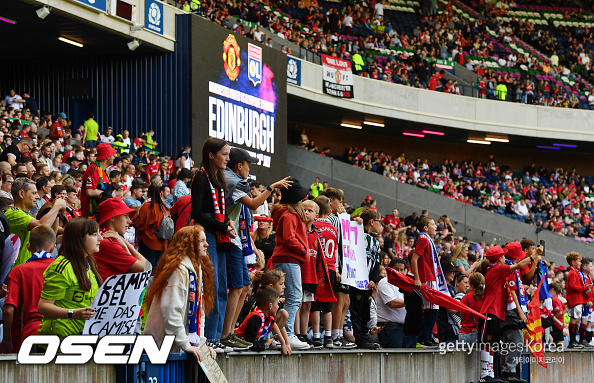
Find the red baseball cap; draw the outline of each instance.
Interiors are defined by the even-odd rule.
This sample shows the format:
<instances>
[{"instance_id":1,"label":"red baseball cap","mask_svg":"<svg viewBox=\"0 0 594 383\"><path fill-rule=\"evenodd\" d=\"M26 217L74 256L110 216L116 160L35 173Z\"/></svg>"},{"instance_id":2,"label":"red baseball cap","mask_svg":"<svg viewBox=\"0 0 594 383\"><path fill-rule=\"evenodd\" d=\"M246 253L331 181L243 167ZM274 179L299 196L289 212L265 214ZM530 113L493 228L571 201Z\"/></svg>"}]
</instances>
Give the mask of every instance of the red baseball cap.
<instances>
[{"instance_id":1,"label":"red baseball cap","mask_svg":"<svg viewBox=\"0 0 594 383\"><path fill-rule=\"evenodd\" d=\"M514 259L518 259L520 260L525 259L526 255L525 251L522 250L521 245L519 242L511 242L507 244L505 248L507 251L506 257Z\"/></svg>"},{"instance_id":2,"label":"red baseball cap","mask_svg":"<svg viewBox=\"0 0 594 383\"><path fill-rule=\"evenodd\" d=\"M494 246L487 250L485 256L488 260L493 261L498 259L506 254L508 250L507 249L503 249L499 246Z\"/></svg>"},{"instance_id":3,"label":"red baseball cap","mask_svg":"<svg viewBox=\"0 0 594 383\"><path fill-rule=\"evenodd\" d=\"M108 158L116 154L118 152L108 143L102 143L97 146L97 160L100 161Z\"/></svg>"},{"instance_id":4,"label":"red baseball cap","mask_svg":"<svg viewBox=\"0 0 594 383\"><path fill-rule=\"evenodd\" d=\"M121 198L109 198L103 202L98 205L98 211L100 218L99 224L102 225L106 221L116 216L128 214L136 211L130 208L123 202Z\"/></svg>"},{"instance_id":5,"label":"red baseball cap","mask_svg":"<svg viewBox=\"0 0 594 383\"><path fill-rule=\"evenodd\" d=\"M365 199L367 201L371 201L372 199L373 198L369 195L367 195Z\"/></svg>"}]
</instances>

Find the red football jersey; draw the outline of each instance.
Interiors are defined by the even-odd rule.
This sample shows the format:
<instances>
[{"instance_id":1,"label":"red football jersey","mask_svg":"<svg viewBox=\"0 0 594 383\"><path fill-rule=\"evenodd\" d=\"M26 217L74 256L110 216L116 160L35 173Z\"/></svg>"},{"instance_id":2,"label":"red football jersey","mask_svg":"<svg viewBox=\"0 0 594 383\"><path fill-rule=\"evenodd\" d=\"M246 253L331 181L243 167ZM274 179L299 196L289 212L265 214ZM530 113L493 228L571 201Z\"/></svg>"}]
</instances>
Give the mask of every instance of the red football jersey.
<instances>
[{"instance_id":1,"label":"red football jersey","mask_svg":"<svg viewBox=\"0 0 594 383\"><path fill-rule=\"evenodd\" d=\"M338 232L334 226L326 219L318 219L313 225L320 230L321 235L324 240L325 246L324 250L326 262L328 269L336 271L336 265L338 249L338 244L339 240L338 236Z\"/></svg>"}]
</instances>

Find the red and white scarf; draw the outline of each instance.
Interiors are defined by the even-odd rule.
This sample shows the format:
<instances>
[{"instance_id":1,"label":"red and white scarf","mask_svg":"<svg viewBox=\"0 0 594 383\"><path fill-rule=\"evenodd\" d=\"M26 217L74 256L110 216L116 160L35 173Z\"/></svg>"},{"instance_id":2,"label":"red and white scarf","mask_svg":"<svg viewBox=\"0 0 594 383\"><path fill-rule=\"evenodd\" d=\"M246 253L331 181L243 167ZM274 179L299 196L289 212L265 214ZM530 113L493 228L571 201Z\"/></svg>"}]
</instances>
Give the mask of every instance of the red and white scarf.
<instances>
[{"instance_id":1,"label":"red and white scarf","mask_svg":"<svg viewBox=\"0 0 594 383\"><path fill-rule=\"evenodd\" d=\"M225 215L225 193L223 188L219 189L221 202L219 204L219 195L213 185L210 179L209 175L203 166L201 169L207 177L211 191L214 207L214 214L220 214Z\"/></svg>"},{"instance_id":2,"label":"red and white scarf","mask_svg":"<svg viewBox=\"0 0 594 383\"><path fill-rule=\"evenodd\" d=\"M225 223L225 192L223 188L220 189L220 196L216 190L213 186L210 178L205 168L203 166L201 169L207 177L211 191L214 208L214 218L216 221ZM226 232L217 232L217 243L230 243L231 241L229 237Z\"/></svg>"}]
</instances>

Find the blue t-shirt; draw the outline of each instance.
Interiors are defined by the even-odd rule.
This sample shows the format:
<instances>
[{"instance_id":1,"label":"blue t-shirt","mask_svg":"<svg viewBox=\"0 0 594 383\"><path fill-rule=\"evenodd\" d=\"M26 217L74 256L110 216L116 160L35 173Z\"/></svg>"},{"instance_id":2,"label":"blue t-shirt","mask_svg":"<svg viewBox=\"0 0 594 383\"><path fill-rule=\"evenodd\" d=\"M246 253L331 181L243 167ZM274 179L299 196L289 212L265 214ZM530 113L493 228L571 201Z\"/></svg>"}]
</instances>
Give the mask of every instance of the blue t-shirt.
<instances>
[{"instance_id":1,"label":"blue t-shirt","mask_svg":"<svg viewBox=\"0 0 594 383\"><path fill-rule=\"evenodd\" d=\"M124 201L125 204L129 207L141 207L142 205L142 203L138 200L135 199L131 197L127 197Z\"/></svg>"}]
</instances>

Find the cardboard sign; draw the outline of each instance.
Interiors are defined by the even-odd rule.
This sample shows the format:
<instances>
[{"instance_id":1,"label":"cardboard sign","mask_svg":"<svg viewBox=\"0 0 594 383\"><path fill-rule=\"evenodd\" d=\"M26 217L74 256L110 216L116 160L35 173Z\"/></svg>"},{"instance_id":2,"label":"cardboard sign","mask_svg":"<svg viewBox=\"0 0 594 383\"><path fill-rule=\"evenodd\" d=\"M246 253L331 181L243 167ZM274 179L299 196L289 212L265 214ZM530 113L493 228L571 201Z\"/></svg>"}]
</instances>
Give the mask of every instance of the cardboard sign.
<instances>
[{"instance_id":1,"label":"cardboard sign","mask_svg":"<svg viewBox=\"0 0 594 383\"><path fill-rule=\"evenodd\" d=\"M363 290L366 289L369 283L368 276L369 275L367 265L366 245L363 225L351 220L349 214L343 213L339 215L341 224L341 233L343 248L343 267L341 275L342 279L341 283Z\"/></svg>"},{"instance_id":2,"label":"cardboard sign","mask_svg":"<svg viewBox=\"0 0 594 383\"><path fill-rule=\"evenodd\" d=\"M204 339L199 346L200 351L203 361L198 363L204 372L208 379L210 383L227 383L227 380L223 373L214 359L211 357L209 349Z\"/></svg>"},{"instance_id":3,"label":"cardboard sign","mask_svg":"<svg viewBox=\"0 0 594 383\"><path fill-rule=\"evenodd\" d=\"M116 275L109 278L102 284L94 298L93 302L93 306L96 310L96 316L86 321L83 334L88 335L98 335L100 338L106 335L113 335L134 334L136 330L145 290L150 282L152 268L150 263L146 262L147 265L144 272Z\"/></svg>"}]
</instances>

